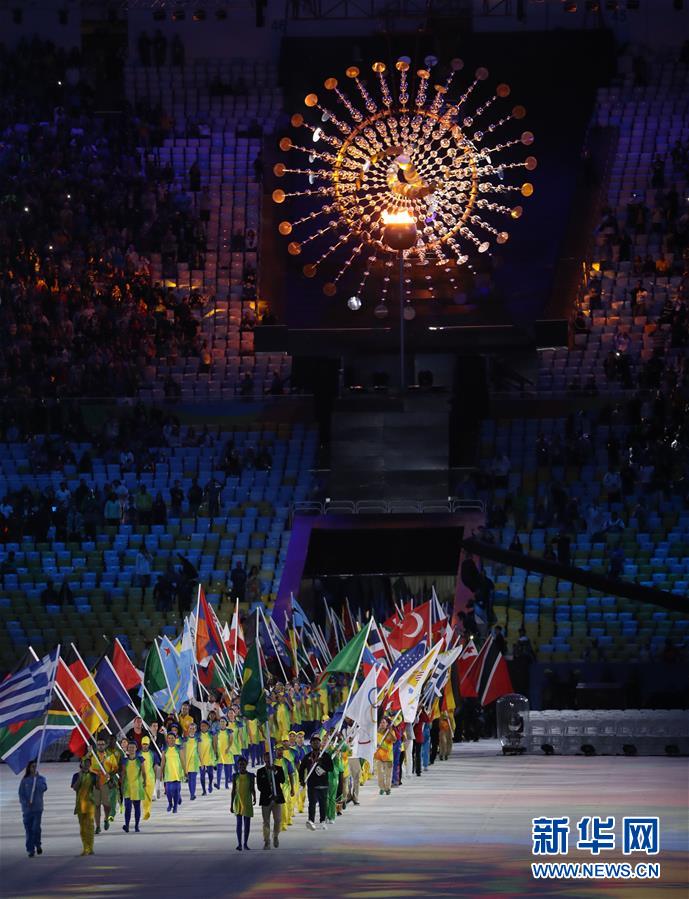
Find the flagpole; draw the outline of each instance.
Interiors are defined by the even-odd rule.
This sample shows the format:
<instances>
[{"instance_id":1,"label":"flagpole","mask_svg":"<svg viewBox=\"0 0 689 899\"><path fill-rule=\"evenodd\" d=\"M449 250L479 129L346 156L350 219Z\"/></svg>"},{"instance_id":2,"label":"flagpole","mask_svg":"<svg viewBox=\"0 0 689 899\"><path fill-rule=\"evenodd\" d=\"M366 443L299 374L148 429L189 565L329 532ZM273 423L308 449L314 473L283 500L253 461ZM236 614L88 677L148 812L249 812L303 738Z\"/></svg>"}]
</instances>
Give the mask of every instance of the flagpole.
<instances>
[{"instance_id":1,"label":"flagpole","mask_svg":"<svg viewBox=\"0 0 689 899\"><path fill-rule=\"evenodd\" d=\"M201 584L199 580L197 595L197 608L194 623L195 625L193 637L194 663L196 671L196 678L199 688L199 698L201 695L201 690L202 686L198 672L198 664L196 640L197 636L200 607Z\"/></svg>"},{"instance_id":2,"label":"flagpole","mask_svg":"<svg viewBox=\"0 0 689 899\"><path fill-rule=\"evenodd\" d=\"M323 654L324 659L327 663L332 660L332 655L329 650L325 641L324 635L320 626L314 623L312 633L319 648L319 649Z\"/></svg>"},{"instance_id":3,"label":"flagpole","mask_svg":"<svg viewBox=\"0 0 689 899\"><path fill-rule=\"evenodd\" d=\"M234 651L233 670L235 681L237 681L237 659L238 643L239 617L239 599L237 595L236 602L235 614L233 618L233 624L235 624L234 645Z\"/></svg>"},{"instance_id":4,"label":"flagpole","mask_svg":"<svg viewBox=\"0 0 689 899\"><path fill-rule=\"evenodd\" d=\"M339 637L339 633L334 619L334 612L330 608L327 603L325 596L323 596L323 602L325 607L326 613L326 618L329 622L332 631L334 634L338 653L341 649Z\"/></svg>"},{"instance_id":5,"label":"flagpole","mask_svg":"<svg viewBox=\"0 0 689 899\"><path fill-rule=\"evenodd\" d=\"M432 629L433 607L433 603L429 601L428 610L427 621L428 645L429 649L432 648Z\"/></svg>"},{"instance_id":6,"label":"flagpole","mask_svg":"<svg viewBox=\"0 0 689 899\"><path fill-rule=\"evenodd\" d=\"M56 655L51 676L50 686L48 694L48 700L43 723L36 762L36 766L30 798L30 804L32 804L34 797L43 749L51 699L56 677L59 658L60 658L60 645L58 644L56 651Z\"/></svg>"},{"instance_id":7,"label":"flagpole","mask_svg":"<svg viewBox=\"0 0 689 899\"><path fill-rule=\"evenodd\" d=\"M290 642L294 656L295 671L295 675L298 681L300 672L299 665L297 654L296 639L296 632L293 626L291 630Z\"/></svg>"}]
</instances>

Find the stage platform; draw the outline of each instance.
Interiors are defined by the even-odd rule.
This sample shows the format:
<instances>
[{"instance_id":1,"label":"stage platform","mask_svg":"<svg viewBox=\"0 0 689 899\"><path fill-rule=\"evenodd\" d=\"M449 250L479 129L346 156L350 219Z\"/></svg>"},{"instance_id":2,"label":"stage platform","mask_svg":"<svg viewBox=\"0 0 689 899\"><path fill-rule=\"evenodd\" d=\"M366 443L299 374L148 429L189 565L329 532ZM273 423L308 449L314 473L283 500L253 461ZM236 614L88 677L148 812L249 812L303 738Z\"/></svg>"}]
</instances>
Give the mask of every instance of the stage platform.
<instances>
[{"instance_id":1,"label":"stage platform","mask_svg":"<svg viewBox=\"0 0 689 899\"><path fill-rule=\"evenodd\" d=\"M296 899L393 899L397 897L627 897L635 899L687 896L687 795L689 764L687 758L557 757L503 757L495 740L473 744L455 744L453 757L381 797L373 780L362 789L360 807L351 807L325 832L306 830L303 815L282 836L279 850L263 851L259 817L253 818L250 852L237 853L228 791L190 802L186 798L178 816L167 815L164 801L155 802L151 819L143 824L141 834L124 834L120 814L109 832L97 837L94 857L78 858L81 847L69 784L75 764L46 764L48 787L43 823L43 856L30 859L26 856L17 794L18 780L5 765L0 770L0 822L1 870L0 896L28 899L43 897L130 899L155 896ZM580 816L616 816L618 840L623 816L660 816L660 851L657 856L633 855L627 861L660 863L661 881L534 881L531 872L531 818L570 815L573 834ZM622 861L618 849L595 856L574 850L558 861Z\"/></svg>"}]
</instances>

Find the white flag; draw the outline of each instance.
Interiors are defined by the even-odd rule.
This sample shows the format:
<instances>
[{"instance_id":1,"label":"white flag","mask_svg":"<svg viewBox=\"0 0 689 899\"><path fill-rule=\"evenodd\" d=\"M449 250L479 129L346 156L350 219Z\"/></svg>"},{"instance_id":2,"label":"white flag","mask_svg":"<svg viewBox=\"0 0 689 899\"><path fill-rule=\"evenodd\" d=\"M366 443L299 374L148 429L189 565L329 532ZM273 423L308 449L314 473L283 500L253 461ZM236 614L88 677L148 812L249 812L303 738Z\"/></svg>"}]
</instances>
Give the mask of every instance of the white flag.
<instances>
[{"instance_id":1,"label":"white flag","mask_svg":"<svg viewBox=\"0 0 689 899\"><path fill-rule=\"evenodd\" d=\"M378 666L374 665L350 703L347 709L347 716L358 726L352 748L351 756L368 761L372 771L374 766L374 754L376 750L377 738L377 725L378 691L377 682Z\"/></svg>"}]
</instances>

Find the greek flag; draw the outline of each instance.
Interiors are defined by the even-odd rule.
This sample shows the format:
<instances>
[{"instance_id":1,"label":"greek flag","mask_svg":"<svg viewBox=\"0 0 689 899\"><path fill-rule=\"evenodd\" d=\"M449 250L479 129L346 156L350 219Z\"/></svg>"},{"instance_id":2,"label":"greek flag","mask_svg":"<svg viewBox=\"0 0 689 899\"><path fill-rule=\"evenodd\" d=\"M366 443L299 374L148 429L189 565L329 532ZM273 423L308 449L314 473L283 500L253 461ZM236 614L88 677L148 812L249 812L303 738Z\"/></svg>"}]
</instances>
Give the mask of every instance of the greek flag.
<instances>
[{"instance_id":1,"label":"greek flag","mask_svg":"<svg viewBox=\"0 0 689 899\"><path fill-rule=\"evenodd\" d=\"M34 718L44 713L49 705L58 657L57 649L38 661L18 671L0 684L0 727L4 727Z\"/></svg>"}]
</instances>

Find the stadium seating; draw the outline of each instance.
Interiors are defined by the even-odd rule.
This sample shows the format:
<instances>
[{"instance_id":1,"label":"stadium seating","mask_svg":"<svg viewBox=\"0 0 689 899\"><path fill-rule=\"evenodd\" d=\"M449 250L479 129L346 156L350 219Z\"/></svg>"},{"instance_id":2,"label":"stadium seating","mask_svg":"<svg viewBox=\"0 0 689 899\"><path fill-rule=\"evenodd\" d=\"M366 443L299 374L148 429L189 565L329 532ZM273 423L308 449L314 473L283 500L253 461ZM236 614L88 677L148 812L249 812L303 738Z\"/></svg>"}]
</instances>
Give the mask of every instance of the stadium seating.
<instances>
[{"instance_id":1,"label":"stadium seating","mask_svg":"<svg viewBox=\"0 0 689 899\"><path fill-rule=\"evenodd\" d=\"M213 359L207 372L199 370L199 359L190 358L171 364L162 363L148 372L148 385L140 392L143 399L161 400L163 378L170 373L181 385L183 399L235 396L241 379L248 373L253 378L253 393L268 392L274 370L285 380L289 375L292 363L286 354L253 354L253 330L241 328L250 306L256 312L256 294L244 291L245 272L259 272L261 183L257 173L263 133L272 134L282 107L281 91L276 86L276 70L259 61L196 60L193 65L181 70L173 67L149 68L129 64L125 70L127 92L132 102L142 101L163 108L175 121L175 136L165 140L162 146L148 151L160 165L172 164L176 186L184 191L197 209L202 194L189 190L189 170L196 161L201 171L201 185L208 188L208 246L203 270L190 270L186 264L178 264L173 286L186 290L198 290L208 301L201 326ZM235 84L240 80L251 87L250 93L217 96L212 91L213 83ZM152 280L164 280L161 256L155 254L151 261Z\"/></svg>"},{"instance_id":2,"label":"stadium seating","mask_svg":"<svg viewBox=\"0 0 689 899\"><path fill-rule=\"evenodd\" d=\"M641 365L649 360L655 350L662 350L668 363L675 364L687 350L671 346L671 324L658 322L665 304L676 302L682 279L681 260L667 247L665 234L655 225L654 210L659 204L661 194L673 186L682 200L687 196L687 171L673 162L671 150L678 143L686 146L689 141L689 105L687 101L689 73L686 67L669 61L652 63L653 80L646 88L633 86L629 56L622 56L621 63L623 73L615 87L599 88L594 124L618 129L618 140L607 182L607 204L621 229L625 224L630 203L643 203L649 210L648 226L640 230L627 228L632 241L628 260L620 261L620 247L602 229L597 232L591 258L586 262L581 305L587 316L589 332L574 337L572 349L543 350L539 355L538 391L564 394L572 384L583 386L592 377L598 390L625 392L624 385L608 379L604 367L605 358L613 347L615 336L621 332L629 336L628 356L635 381ZM634 259L658 258L662 255L672 268L669 273L634 273ZM639 280L648 293L645 314L634 315L629 293ZM652 163L657 153L664 160L664 188L652 187ZM601 304L592 309L587 289L593 278L600 282Z\"/></svg>"},{"instance_id":3,"label":"stadium seating","mask_svg":"<svg viewBox=\"0 0 689 899\"><path fill-rule=\"evenodd\" d=\"M106 464L89 443L71 446L76 456L89 449L94 455L93 472L85 481L99 488L120 478L131 492L144 483L153 495L160 491L169 506L170 488L178 480L186 494L195 476L202 487L216 475L224 486L220 499L220 514L210 519L207 505L202 504L195 518L184 501L182 518L169 517L166 525L124 525L100 527L95 540L69 543L49 539L39 544L30 537L3 546L3 556L14 550L16 573L5 575L1 603L6 630L0 631L0 665L10 665L30 643L37 649L51 646L57 641L77 643L84 654L91 657L102 649L101 634L118 635L138 659L146 641L163 630L174 633L180 629L176 608L166 615L155 610L152 587L142 588L136 583L135 564L138 549L145 545L151 555L152 582L180 553L196 567L210 602L220 610L223 620L232 610L227 595L230 571L236 560L259 568L262 596L269 606L275 597L289 540L289 509L291 502L305 499L309 493L317 434L303 426L253 424L221 433L217 450L193 447L163 448L154 472L138 476L133 472L121 473L119 465ZM31 472L26 444L2 444L0 459L2 478L10 491L26 488L42 492L65 481L72 492L80 483L75 467L40 475ZM262 443L270 447L272 465L268 472L246 467L239 476L226 478L220 466L219 452L230 436L239 453ZM50 577L58 587L66 578L74 594L74 607L42 606L40 595Z\"/></svg>"},{"instance_id":4,"label":"stadium seating","mask_svg":"<svg viewBox=\"0 0 689 899\"><path fill-rule=\"evenodd\" d=\"M584 658L595 637L599 650L610 660L638 659L661 652L667 637L682 638L689 632L689 623L683 615L617 597L601 595L565 581L492 564L486 568L496 583L495 607L498 618L512 636L523 623L541 661L561 661ZM538 501L547 503L552 482L561 483L569 496L577 500L582 516L593 503L608 511L602 479L607 469L606 443L610 429L605 425L592 430L593 456L585 466L537 465L536 444L539 432L551 440L556 435L565 443L565 423L563 419L484 421L482 432L482 457L493 458L506 451L513 465L507 488L492 489L491 503L503 506L508 494L527 498L526 527L517 530L524 552L540 558L557 533L557 527L539 528L533 524ZM620 545L624 555L623 579L685 595L689 586L689 516L680 497L669 499L658 492L652 494L640 493L626 497L626 509L619 503L611 505L610 512L624 515L642 505L636 515L644 515L643 527L634 513L629 516L622 533L609 533L594 543L584 530L573 537L571 555L573 564L586 570L607 573L611 549ZM494 531L498 545L507 546L516 532L514 523Z\"/></svg>"}]
</instances>

